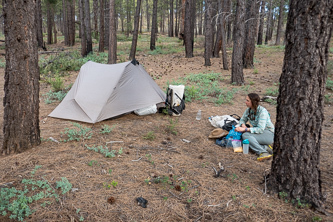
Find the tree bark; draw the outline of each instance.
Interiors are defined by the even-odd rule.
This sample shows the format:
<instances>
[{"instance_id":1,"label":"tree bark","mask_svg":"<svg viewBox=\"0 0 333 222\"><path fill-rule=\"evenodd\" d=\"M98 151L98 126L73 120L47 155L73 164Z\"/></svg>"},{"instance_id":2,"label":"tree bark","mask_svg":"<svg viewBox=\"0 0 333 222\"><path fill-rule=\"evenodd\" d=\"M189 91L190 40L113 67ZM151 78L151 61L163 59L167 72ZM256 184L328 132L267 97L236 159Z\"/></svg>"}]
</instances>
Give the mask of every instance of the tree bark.
<instances>
[{"instance_id":1,"label":"tree bark","mask_svg":"<svg viewBox=\"0 0 333 222\"><path fill-rule=\"evenodd\" d=\"M147 31L151 30L150 29L150 17L149 8L149 4L148 0L146 0L146 11L147 25Z\"/></svg>"},{"instance_id":2,"label":"tree bark","mask_svg":"<svg viewBox=\"0 0 333 222\"><path fill-rule=\"evenodd\" d=\"M36 3L36 15L37 31L37 37L38 47L42 47L43 45L43 39L42 22L42 15L41 4L41 0L37 0Z\"/></svg>"},{"instance_id":3,"label":"tree bark","mask_svg":"<svg viewBox=\"0 0 333 222\"><path fill-rule=\"evenodd\" d=\"M205 9L206 7L205 14L205 25L206 29L205 34L205 50L204 54L205 60L205 66L211 66L211 62L210 59L212 55L212 42L213 28L211 23L212 19L212 1L210 0L206 0L205 3Z\"/></svg>"},{"instance_id":4,"label":"tree bark","mask_svg":"<svg viewBox=\"0 0 333 222\"><path fill-rule=\"evenodd\" d=\"M258 22L257 17L259 9L258 7L257 0L247 0L246 14L245 21L245 33L243 57L243 62L244 68L253 68L254 64L255 38L256 40L257 32L257 26Z\"/></svg>"},{"instance_id":5,"label":"tree bark","mask_svg":"<svg viewBox=\"0 0 333 222\"><path fill-rule=\"evenodd\" d=\"M4 13L5 35L6 52L5 83L4 87L5 95L3 100L4 110L3 135L3 145L0 150L0 154L20 153L32 147L40 144L39 109L39 77L38 54L36 18L35 14L36 10L36 1L32 0L20 0L14 1L10 0L6 0L4 4Z\"/></svg>"},{"instance_id":6,"label":"tree bark","mask_svg":"<svg viewBox=\"0 0 333 222\"><path fill-rule=\"evenodd\" d=\"M97 41L98 37L98 0L93 0L93 12L94 18L93 16L94 22L94 37Z\"/></svg>"},{"instance_id":7,"label":"tree bark","mask_svg":"<svg viewBox=\"0 0 333 222\"><path fill-rule=\"evenodd\" d=\"M185 3L185 24L184 33L185 51L185 57L188 58L192 58L193 56L193 51L194 37L193 14L193 7L194 1L192 0L186 0Z\"/></svg>"},{"instance_id":8,"label":"tree bark","mask_svg":"<svg viewBox=\"0 0 333 222\"><path fill-rule=\"evenodd\" d=\"M100 0L100 26L99 30L100 28L99 44L99 52L104 52L104 28L105 30L104 23L104 4L105 4L104 0Z\"/></svg>"},{"instance_id":9,"label":"tree bark","mask_svg":"<svg viewBox=\"0 0 333 222\"><path fill-rule=\"evenodd\" d=\"M54 16L53 16L51 7L53 7L49 1L46 1L47 15L47 44L52 44L53 42L52 27L53 21L52 21Z\"/></svg>"},{"instance_id":10,"label":"tree bark","mask_svg":"<svg viewBox=\"0 0 333 222\"><path fill-rule=\"evenodd\" d=\"M283 17L283 16L284 0L280 0L279 15L278 21L277 32L275 45L279 45L280 44L281 32Z\"/></svg>"},{"instance_id":11,"label":"tree bark","mask_svg":"<svg viewBox=\"0 0 333 222\"><path fill-rule=\"evenodd\" d=\"M63 28L64 42L67 47L69 44L68 27L67 9L67 0L62 0L63 8Z\"/></svg>"},{"instance_id":12,"label":"tree bark","mask_svg":"<svg viewBox=\"0 0 333 222\"><path fill-rule=\"evenodd\" d=\"M109 43L108 60L108 64L116 64L117 56L116 51L117 53L117 37L116 32L117 34L116 25L116 15L115 4L115 0L110 0L110 6L109 4L110 12L110 30Z\"/></svg>"},{"instance_id":13,"label":"tree bark","mask_svg":"<svg viewBox=\"0 0 333 222\"><path fill-rule=\"evenodd\" d=\"M287 26L286 31L286 42L284 62L280 83L278 100L276 126L274 142L274 155L268 185L270 190L277 192L283 192L287 194L289 199L311 204L314 208L322 208L324 199L322 193L319 161L320 157L320 148L324 110L323 104L327 73L326 69L327 65L333 20L333 1L302 0L302 1L291 0L290 2Z\"/></svg>"},{"instance_id":14,"label":"tree bark","mask_svg":"<svg viewBox=\"0 0 333 222\"><path fill-rule=\"evenodd\" d=\"M226 48L227 43L225 27L227 23L226 19L225 19L228 12L228 8L227 7L223 7L222 9L221 24L221 40L222 44L221 48L222 52L222 58L223 68L224 70L228 70L228 58ZM219 7L222 7L221 2L219 2Z\"/></svg>"},{"instance_id":15,"label":"tree bark","mask_svg":"<svg viewBox=\"0 0 333 222\"><path fill-rule=\"evenodd\" d=\"M169 37L173 37L174 35L173 31L174 27L174 21L173 23L174 18L173 13L174 10L173 5L174 4L173 0L170 0L170 18L169 25L170 23L169 28Z\"/></svg>"},{"instance_id":16,"label":"tree bark","mask_svg":"<svg viewBox=\"0 0 333 222\"><path fill-rule=\"evenodd\" d=\"M243 85L244 83L243 66L243 47L244 43L245 25L245 2L242 0L237 0L236 11L235 19L234 24L234 29L233 34L234 32L233 41L233 45L232 64L231 83L234 83L238 85Z\"/></svg>"},{"instance_id":17,"label":"tree bark","mask_svg":"<svg viewBox=\"0 0 333 222\"><path fill-rule=\"evenodd\" d=\"M270 33L271 20L272 10L272 0L270 0L269 4L268 5L268 16L267 20L266 33L265 40L265 44L268 44Z\"/></svg>"},{"instance_id":18,"label":"tree bark","mask_svg":"<svg viewBox=\"0 0 333 222\"><path fill-rule=\"evenodd\" d=\"M53 33L54 37L53 40L54 38L53 43L56 44L57 44L57 29L56 24L54 20L54 18L52 20ZM52 8L52 12L53 16L55 16L55 10L56 9Z\"/></svg>"},{"instance_id":19,"label":"tree bark","mask_svg":"<svg viewBox=\"0 0 333 222\"><path fill-rule=\"evenodd\" d=\"M84 20L86 33L87 43L87 54L91 53L93 52L92 47L92 40L91 25L90 8L89 0L85 0L84 11L85 9L85 15Z\"/></svg>"},{"instance_id":20,"label":"tree bark","mask_svg":"<svg viewBox=\"0 0 333 222\"><path fill-rule=\"evenodd\" d=\"M134 31L132 40L132 44L129 59L131 60L135 59L136 49L138 36L139 20L140 10L141 4L141 0L137 0L136 13L135 12L134 25Z\"/></svg>"},{"instance_id":21,"label":"tree bark","mask_svg":"<svg viewBox=\"0 0 333 222\"><path fill-rule=\"evenodd\" d=\"M86 29L84 19L85 16L84 3L85 0L79 0L80 21L81 21L80 25L81 29L81 56L83 57L87 56L87 42Z\"/></svg>"},{"instance_id":22,"label":"tree bark","mask_svg":"<svg viewBox=\"0 0 333 222\"><path fill-rule=\"evenodd\" d=\"M105 16L104 19L104 25L105 29L104 36L104 45L107 49L109 46L110 29L110 20L109 16ZM105 5L104 9L105 7L105 15L110 15L110 0L104 0Z\"/></svg>"},{"instance_id":23,"label":"tree bark","mask_svg":"<svg viewBox=\"0 0 333 222\"><path fill-rule=\"evenodd\" d=\"M263 39L263 30L264 26L265 10L265 1L263 1L265 0L261 1L261 7L260 14L259 27L258 34L257 45L262 45Z\"/></svg>"},{"instance_id":24,"label":"tree bark","mask_svg":"<svg viewBox=\"0 0 333 222\"><path fill-rule=\"evenodd\" d=\"M150 50L155 50L156 48L155 43L156 43L157 21L157 5L158 1L157 0L153 0L153 9L152 22L151 35L150 46Z\"/></svg>"}]
</instances>

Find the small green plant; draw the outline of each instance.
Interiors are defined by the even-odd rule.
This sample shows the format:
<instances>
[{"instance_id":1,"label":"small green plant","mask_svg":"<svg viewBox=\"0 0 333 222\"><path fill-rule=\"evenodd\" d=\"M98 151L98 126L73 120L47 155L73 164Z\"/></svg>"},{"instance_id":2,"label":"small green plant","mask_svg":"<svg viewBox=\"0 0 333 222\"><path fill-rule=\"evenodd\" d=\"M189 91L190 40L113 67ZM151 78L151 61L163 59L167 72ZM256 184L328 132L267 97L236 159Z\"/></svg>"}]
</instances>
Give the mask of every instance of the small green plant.
<instances>
[{"instance_id":1,"label":"small green plant","mask_svg":"<svg viewBox=\"0 0 333 222\"><path fill-rule=\"evenodd\" d=\"M235 200L237 199L235 195L232 195L232 199Z\"/></svg>"},{"instance_id":2,"label":"small green plant","mask_svg":"<svg viewBox=\"0 0 333 222\"><path fill-rule=\"evenodd\" d=\"M56 189L60 188L62 190L62 194L64 194L68 192L68 191L72 189L72 184L67 180L68 179L64 177L60 178L62 179L61 181L57 181L56 184Z\"/></svg>"},{"instance_id":3,"label":"small green plant","mask_svg":"<svg viewBox=\"0 0 333 222\"><path fill-rule=\"evenodd\" d=\"M116 187L118 184L119 183L113 180L111 183L112 186L116 188Z\"/></svg>"},{"instance_id":4,"label":"small green plant","mask_svg":"<svg viewBox=\"0 0 333 222\"><path fill-rule=\"evenodd\" d=\"M333 90L333 80L329 78L327 78L326 85L326 89Z\"/></svg>"},{"instance_id":5,"label":"small green plant","mask_svg":"<svg viewBox=\"0 0 333 222\"><path fill-rule=\"evenodd\" d=\"M92 160L88 162L89 167L90 166L96 165L99 163L95 160Z\"/></svg>"},{"instance_id":6,"label":"small green plant","mask_svg":"<svg viewBox=\"0 0 333 222\"><path fill-rule=\"evenodd\" d=\"M324 102L327 104L333 104L333 95L331 94L327 94L325 95L324 96Z\"/></svg>"},{"instance_id":7,"label":"small green plant","mask_svg":"<svg viewBox=\"0 0 333 222\"><path fill-rule=\"evenodd\" d=\"M257 68L254 68L253 72L254 74L258 74L259 72Z\"/></svg>"},{"instance_id":8,"label":"small green plant","mask_svg":"<svg viewBox=\"0 0 333 222\"><path fill-rule=\"evenodd\" d=\"M111 132L115 127L115 126L110 127L109 125L105 124L101 126L103 127L100 129L100 133L103 134L107 134Z\"/></svg>"},{"instance_id":9,"label":"small green plant","mask_svg":"<svg viewBox=\"0 0 333 222\"><path fill-rule=\"evenodd\" d=\"M190 198L186 200L188 201L186 202L191 203L192 201L192 199Z\"/></svg>"},{"instance_id":10,"label":"small green plant","mask_svg":"<svg viewBox=\"0 0 333 222\"><path fill-rule=\"evenodd\" d=\"M22 221L36 211L29 207L34 206L41 200L45 198L55 198L58 202L59 197L55 190L49 185L48 181L44 179L40 180L34 180L33 178L36 172L41 166L36 166L34 170L31 173L31 179L23 179L21 183L25 186L23 190L18 190L14 187L8 188L0 188L0 215L5 216L9 213L9 219L13 219L15 220ZM49 201L43 201L40 206L44 207L53 203ZM63 194L69 191L67 189L63 189ZM57 184L63 181L56 181ZM67 178L64 182L67 180L69 185Z\"/></svg>"},{"instance_id":11,"label":"small green plant","mask_svg":"<svg viewBox=\"0 0 333 222\"><path fill-rule=\"evenodd\" d=\"M116 156L116 150L109 150L107 146L103 147L102 145L95 147L96 146L89 147L86 143L85 146L88 150L95 151L95 152L103 154L105 157L112 158ZM118 151L122 153L122 148Z\"/></svg>"},{"instance_id":12,"label":"small green plant","mask_svg":"<svg viewBox=\"0 0 333 222\"><path fill-rule=\"evenodd\" d=\"M92 135L92 129L90 128L81 126L79 123L73 123L71 124L77 128L75 129L73 129L65 128L65 132L61 132L62 136L67 136L67 139L62 140L65 142L74 141L74 140L77 141L91 139Z\"/></svg>"},{"instance_id":13,"label":"small green plant","mask_svg":"<svg viewBox=\"0 0 333 222\"><path fill-rule=\"evenodd\" d=\"M246 190L250 191L248 190L252 189L248 186L246 186Z\"/></svg>"},{"instance_id":14,"label":"small green plant","mask_svg":"<svg viewBox=\"0 0 333 222\"><path fill-rule=\"evenodd\" d=\"M279 92L279 88L277 87L270 87L266 89L266 93L264 93L268 96L272 96L277 97Z\"/></svg>"},{"instance_id":15,"label":"small green plant","mask_svg":"<svg viewBox=\"0 0 333 222\"><path fill-rule=\"evenodd\" d=\"M112 170L112 169L109 169L109 173L111 176Z\"/></svg>"},{"instance_id":16,"label":"small green plant","mask_svg":"<svg viewBox=\"0 0 333 222\"><path fill-rule=\"evenodd\" d=\"M44 96L45 97L44 101L46 104L50 104L54 102L61 101L62 101L67 94L67 92L65 91L60 91L56 92L50 91L42 96Z\"/></svg>"},{"instance_id":17,"label":"small green plant","mask_svg":"<svg viewBox=\"0 0 333 222\"><path fill-rule=\"evenodd\" d=\"M163 197L163 200L167 201L168 197Z\"/></svg>"},{"instance_id":18,"label":"small green plant","mask_svg":"<svg viewBox=\"0 0 333 222\"><path fill-rule=\"evenodd\" d=\"M170 118L169 120L169 124L165 127L167 127L167 131L174 135L177 135L178 133L176 129L177 123L178 123L178 119L175 120L175 119Z\"/></svg>"},{"instance_id":19,"label":"small green plant","mask_svg":"<svg viewBox=\"0 0 333 222\"><path fill-rule=\"evenodd\" d=\"M149 131L146 135L143 136L143 139L149 140L153 141L151 140L154 140L156 136L155 135L153 131Z\"/></svg>"},{"instance_id":20,"label":"small green plant","mask_svg":"<svg viewBox=\"0 0 333 222\"><path fill-rule=\"evenodd\" d=\"M54 78L50 78L50 80L48 82L51 84L52 88L53 91L56 92L62 91L64 87L64 82L62 78L58 75Z\"/></svg>"},{"instance_id":21,"label":"small green plant","mask_svg":"<svg viewBox=\"0 0 333 222\"><path fill-rule=\"evenodd\" d=\"M152 160L152 156L153 155L149 154L144 155L146 156L149 162L153 165L154 165L154 161Z\"/></svg>"},{"instance_id":22,"label":"small green plant","mask_svg":"<svg viewBox=\"0 0 333 222\"><path fill-rule=\"evenodd\" d=\"M318 221L322 221L322 218L318 216L314 216L313 218L312 216L312 220L313 222Z\"/></svg>"},{"instance_id":23,"label":"small green plant","mask_svg":"<svg viewBox=\"0 0 333 222\"><path fill-rule=\"evenodd\" d=\"M278 194L280 199L284 200L287 204L289 202L288 199L288 193L281 191L282 192L278 192L280 193Z\"/></svg>"},{"instance_id":24,"label":"small green plant","mask_svg":"<svg viewBox=\"0 0 333 222\"><path fill-rule=\"evenodd\" d=\"M254 85L255 83L255 81L254 83L251 79L249 82L249 85Z\"/></svg>"}]
</instances>

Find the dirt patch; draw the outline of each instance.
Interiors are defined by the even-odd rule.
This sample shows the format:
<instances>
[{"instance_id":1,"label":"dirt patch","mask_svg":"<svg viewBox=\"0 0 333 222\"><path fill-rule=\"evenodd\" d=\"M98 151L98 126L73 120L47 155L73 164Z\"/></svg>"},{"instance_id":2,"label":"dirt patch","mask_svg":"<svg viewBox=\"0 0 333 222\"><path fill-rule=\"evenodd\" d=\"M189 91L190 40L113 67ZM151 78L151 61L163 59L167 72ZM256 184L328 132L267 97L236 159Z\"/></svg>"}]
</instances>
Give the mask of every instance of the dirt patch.
<instances>
[{"instance_id":1,"label":"dirt patch","mask_svg":"<svg viewBox=\"0 0 333 222\"><path fill-rule=\"evenodd\" d=\"M235 113L241 115L245 109L245 97L248 92L257 92L261 97L265 95L266 89L277 83L282 69L283 51L267 52L266 48L258 48L255 55L256 59L255 68L244 70L246 83L249 87L248 91L240 90L234 95L233 103L219 105L206 101L187 103L186 109L181 117L171 117L160 114L141 116L130 114L95 124L79 123L84 127L92 128L92 139L77 142L57 143L48 139L51 137L59 141L65 139L60 135L67 128L74 128L70 121L46 117L59 103L45 104L42 95L50 90L50 86L41 82L40 124L43 141L41 145L22 153L0 158L0 183L13 182L17 188L23 188L21 182L23 178L31 178L31 173L37 164L43 166L35 172L34 179L46 179L52 187L63 177L67 178L74 189L62 196L58 202L51 198L52 204L42 208L40 202L31 206L37 210L26 221L92 221L312 221L316 219L324 221L333 221L330 217L326 216L307 208L303 209L295 207L278 198L276 194L265 193L266 187L264 177L271 167L271 161L257 163L255 154L242 155L216 145L214 140L207 138L213 128L208 120L208 116L231 114ZM196 54L195 58L187 59L182 54L149 56L139 53L137 59L163 90L167 86L167 82L189 74L219 72L224 78L222 86L228 89L241 88L230 84L230 71L222 70L221 58L212 58L212 66L205 68L203 54ZM323 128L321 158L322 182L323 193L326 198L326 211L333 213L333 178L333 167L331 151L332 142L331 137L333 111L328 104L325 108L325 119ZM114 158L106 158L101 154L87 149L85 145L91 146L106 145L117 153ZM270 113L274 123L276 116L276 106L267 103L263 103ZM226 168L218 179L214 177L214 168L219 170L219 162ZM101 135L100 131L105 124L114 127L111 133ZM137 203L137 197L142 197L148 201L146 209ZM66 78L67 83L74 82L78 73L76 72ZM199 122L195 118L198 109L202 109L202 118ZM144 139L150 132L154 132L155 139L151 140ZM2 127L3 109L1 109L0 121ZM0 217L0 221L8 221L8 217ZM174 133L169 129L174 123ZM1 75L4 76L4 69L0 69ZM181 139L191 140L189 144ZM111 141L123 141L116 143L107 143ZM0 90L0 97L5 95ZM3 77L0 83L3 86Z\"/></svg>"}]
</instances>

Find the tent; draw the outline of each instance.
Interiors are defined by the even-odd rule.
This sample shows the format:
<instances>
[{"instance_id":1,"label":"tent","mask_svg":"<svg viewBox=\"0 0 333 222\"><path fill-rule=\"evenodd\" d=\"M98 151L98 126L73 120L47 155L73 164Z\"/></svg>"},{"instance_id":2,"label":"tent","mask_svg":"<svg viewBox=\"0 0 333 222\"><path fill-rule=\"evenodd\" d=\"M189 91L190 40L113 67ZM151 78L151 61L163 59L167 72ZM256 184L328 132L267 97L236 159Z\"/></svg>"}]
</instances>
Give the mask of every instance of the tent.
<instances>
[{"instance_id":1,"label":"tent","mask_svg":"<svg viewBox=\"0 0 333 222\"><path fill-rule=\"evenodd\" d=\"M116 64L101 64L90 61L84 64L81 68L78 77L70 90L63 100L49 115L51 117L74 120L83 122L94 123L114 117L156 104L165 102L166 95L138 62L134 60L135 61Z\"/></svg>"}]
</instances>

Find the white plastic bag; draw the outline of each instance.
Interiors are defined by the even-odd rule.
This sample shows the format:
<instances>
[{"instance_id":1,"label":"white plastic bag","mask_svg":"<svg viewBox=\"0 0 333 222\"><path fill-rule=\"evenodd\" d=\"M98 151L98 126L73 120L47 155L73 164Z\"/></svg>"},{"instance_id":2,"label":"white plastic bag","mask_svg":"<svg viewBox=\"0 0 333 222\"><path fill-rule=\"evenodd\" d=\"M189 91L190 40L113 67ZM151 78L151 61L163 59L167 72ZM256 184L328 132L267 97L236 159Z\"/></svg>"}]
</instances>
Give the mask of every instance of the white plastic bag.
<instances>
[{"instance_id":1,"label":"white plastic bag","mask_svg":"<svg viewBox=\"0 0 333 222\"><path fill-rule=\"evenodd\" d=\"M209 120L211 124L211 125L217 128L222 128L225 123L225 120L231 120L229 121L235 120L237 123L238 125L239 121L238 120L233 117L232 117L229 115L224 115L222 116L213 116L209 117L208 121Z\"/></svg>"},{"instance_id":2,"label":"white plastic bag","mask_svg":"<svg viewBox=\"0 0 333 222\"><path fill-rule=\"evenodd\" d=\"M142 115L146 115L153 114L157 112L157 107L154 103L154 105L140 109L134 110L134 113L141 116Z\"/></svg>"}]
</instances>

